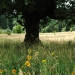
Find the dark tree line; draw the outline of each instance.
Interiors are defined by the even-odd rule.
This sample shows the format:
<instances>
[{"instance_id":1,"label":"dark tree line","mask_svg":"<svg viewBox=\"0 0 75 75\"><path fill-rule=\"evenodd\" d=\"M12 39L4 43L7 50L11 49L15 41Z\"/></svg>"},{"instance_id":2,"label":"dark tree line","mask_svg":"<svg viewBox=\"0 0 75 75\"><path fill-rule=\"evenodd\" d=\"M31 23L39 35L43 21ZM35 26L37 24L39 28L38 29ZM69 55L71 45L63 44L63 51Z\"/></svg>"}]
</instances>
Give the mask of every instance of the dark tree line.
<instances>
[{"instance_id":1,"label":"dark tree line","mask_svg":"<svg viewBox=\"0 0 75 75\"><path fill-rule=\"evenodd\" d=\"M12 30L13 26L13 20L14 19L10 18L9 19L4 16L6 15L1 15L0 18L0 27L3 29L7 29L8 28Z\"/></svg>"}]
</instances>

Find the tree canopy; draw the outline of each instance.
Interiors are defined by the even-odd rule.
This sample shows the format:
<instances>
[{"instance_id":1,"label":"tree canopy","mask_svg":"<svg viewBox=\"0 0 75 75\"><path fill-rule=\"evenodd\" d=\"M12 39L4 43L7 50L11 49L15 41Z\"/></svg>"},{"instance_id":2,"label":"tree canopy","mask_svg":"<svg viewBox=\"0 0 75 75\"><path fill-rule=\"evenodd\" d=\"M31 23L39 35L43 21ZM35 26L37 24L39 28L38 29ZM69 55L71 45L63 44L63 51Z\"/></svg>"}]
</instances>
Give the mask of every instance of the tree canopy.
<instances>
[{"instance_id":1,"label":"tree canopy","mask_svg":"<svg viewBox=\"0 0 75 75\"><path fill-rule=\"evenodd\" d=\"M74 18L71 16L75 16L75 12L74 14L75 10L75 0L4 0L0 1L0 14L4 14L8 16L9 14L10 17L14 15L16 17L20 14L25 15L27 18L27 14L34 13L34 15L36 11L38 17L39 14L41 19L42 18L48 16L51 18L57 19L61 18L59 19L67 18L65 19L69 18L73 18L72 19ZM55 17L53 14L53 16L49 14L53 13L51 14L55 13L53 12L56 8L55 15ZM53 3L54 1L55 3L56 4ZM60 18L57 18L58 17Z\"/></svg>"}]
</instances>

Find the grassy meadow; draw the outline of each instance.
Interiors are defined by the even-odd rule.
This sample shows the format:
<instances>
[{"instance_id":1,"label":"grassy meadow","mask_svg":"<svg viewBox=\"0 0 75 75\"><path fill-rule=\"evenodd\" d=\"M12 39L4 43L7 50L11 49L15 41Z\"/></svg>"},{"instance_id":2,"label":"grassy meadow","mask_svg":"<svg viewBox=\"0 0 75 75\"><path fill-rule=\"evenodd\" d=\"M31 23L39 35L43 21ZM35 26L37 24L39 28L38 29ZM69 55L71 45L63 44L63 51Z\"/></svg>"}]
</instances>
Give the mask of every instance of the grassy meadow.
<instances>
[{"instance_id":1,"label":"grassy meadow","mask_svg":"<svg viewBox=\"0 0 75 75\"><path fill-rule=\"evenodd\" d=\"M42 41L42 44L37 44L29 46L28 44L22 44L22 40L3 38L1 36L0 41L0 75L75 75L75 41L60 41L62 42L58 41ZM4 38L4 35L3 36ZM11 38L11 35L10 36Z\"/></svg>"}]
</instances>

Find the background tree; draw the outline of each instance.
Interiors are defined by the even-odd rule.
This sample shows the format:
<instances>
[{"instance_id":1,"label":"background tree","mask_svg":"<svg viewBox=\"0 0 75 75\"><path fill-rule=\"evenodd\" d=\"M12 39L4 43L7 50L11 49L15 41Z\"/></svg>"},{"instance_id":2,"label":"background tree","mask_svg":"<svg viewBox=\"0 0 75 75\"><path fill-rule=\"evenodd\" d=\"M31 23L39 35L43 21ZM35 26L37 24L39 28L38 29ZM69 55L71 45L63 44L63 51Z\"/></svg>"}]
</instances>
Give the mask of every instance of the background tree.
<instances>
[{"instance_id":1,"label":"background tree","mask_svg":"<svg viewBox=\"0 0 75 75\"><path fill-rule=\"evenodd\" d=\"M0 27L3 29L7 29L8 28L12 30L13 26L13 20L14 19L10 18L9 19L4 16L6 15L1 15L0 18Z\"/></svg>"},{"instance_id":2,"label":"background tree","mask_svg":"<svg viewBox=\"0 0 75 75\"><path fill-rule=\"evenodd\" d=\"M33 43L34 41L38 41L39 39L39 25L40 19L43 19L47 17L47 16L52 19L65 20L71 19L74 23L75 22L73 16L75 16L75 0L2 0L4 1L0 1L0 14L4 14L8 17L14 17L12 16L17 17L19 16L17 15L22 15L19 21L18 19L18 22L24 26L25 29L26 27L26 33L24 41L27 42Z\"/></svg>"},{"instance_id":3,"label":"background tree","mask_svg":"<svg viewBox=\"0 0 75 75\"><path fill-rule=\"evenodd\" d=\"M0 18L0 26L2 29L6 29L7 27L7 21L4 15L1 15Z\"/></svg>"},{"instance_id":4,"label":"background tree","mask_svg":"<svg viewBox=\"0 0 75 75\"><path fill-rule=\"evenodd\" d=\"M8 27L11 31L13 29L14 23L13 25L13 20L14 19L10 18L8 20Z\"/></svg>"}]
</instances>

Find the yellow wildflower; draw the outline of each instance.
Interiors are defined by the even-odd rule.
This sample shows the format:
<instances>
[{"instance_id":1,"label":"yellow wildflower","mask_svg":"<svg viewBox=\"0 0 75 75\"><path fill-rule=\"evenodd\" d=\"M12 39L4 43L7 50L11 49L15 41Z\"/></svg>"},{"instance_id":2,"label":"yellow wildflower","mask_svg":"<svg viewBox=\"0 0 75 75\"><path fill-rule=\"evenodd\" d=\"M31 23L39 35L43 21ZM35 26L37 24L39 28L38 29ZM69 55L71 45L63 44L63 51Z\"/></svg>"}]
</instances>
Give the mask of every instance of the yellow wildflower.
<instances>
[{"instance_id":1,"label":"yellow wildflower","mask_svg":"<svg viewBox=\"0 0 75 75\"><path fill-rule=\"evenodd\" d=\"M0 70L0 74L4 73L3 72L3 70Z\"/></svg>"},{"instance_id":2,"label":"yellow wildflower","mask_svg":"<svg viewBox=\"0 0 75 75\"><path fill-rule=\"evenodd\" d=\"M70 75L75 75L75 69L74 67L72 74Z\"/></svg>"},{"instance_id":3,"label":"yellow wildflower","mask_svg":"<svg viewBox=\"0 0 75 75\"><path fill-rule=\"evenodd\" d=\"M31 56L29 54L27 57L28 60L31 60Z\"/></svg>"},{"instance_id":4,"label":"yellow wildflower","mask_svg":"<svg viewBox=\"0 0 75 75\"><path fill-rule=\"evenodd\" d=\"M72 71L72 75L74 75L75 73L73 72Z\"/></svg>"},{"instance_id":5,"label":"yellow wildflower","mask_svg":"<svg viewBox=\"0 0 75 75\"><path fill-rule=\"evenodd\" d=\"M17 70L16 72L16 69L13 69L12 72L12 74L16 74Z\"/></svg>"},{"instance_id":6,"label":"yellow wildflower","mask_svg":"<svg viewBox=\"0 0 75 75\"><path fill-rule=\"evenodd\" d=\"M30 67L30 63L31 62L27 61L25 63L26 66Z\"/></svg>"},{"instance_id":7,"label":"yellow wildflower","mask_svg":"<svg viewBox=\"0 0 75 75\"><path fill-rule=\"evenodd\" d=\"M45 58L43 61L42 59L42 63L46 63L46 62Z\"/></svg>"},{"instance_id":8,"label":"yellow wildflower","mask_svg":"<svg viewBox=\"0 0 75 75\"><path fill-rule=\"evenodd\" d=\"M33 52L32 51L31 49L28 49L28 52L29 54Z\"/></svg>"},{"instance_id":9,"label":"yellow wildflower","mask_svg":"<svg viewBox=\"0 0 75 75\"><path fill-rule=\"evenodd\" d=\"M53 55L56 53L52 52L52 56Z\"/></svg>"}]
</instances>

